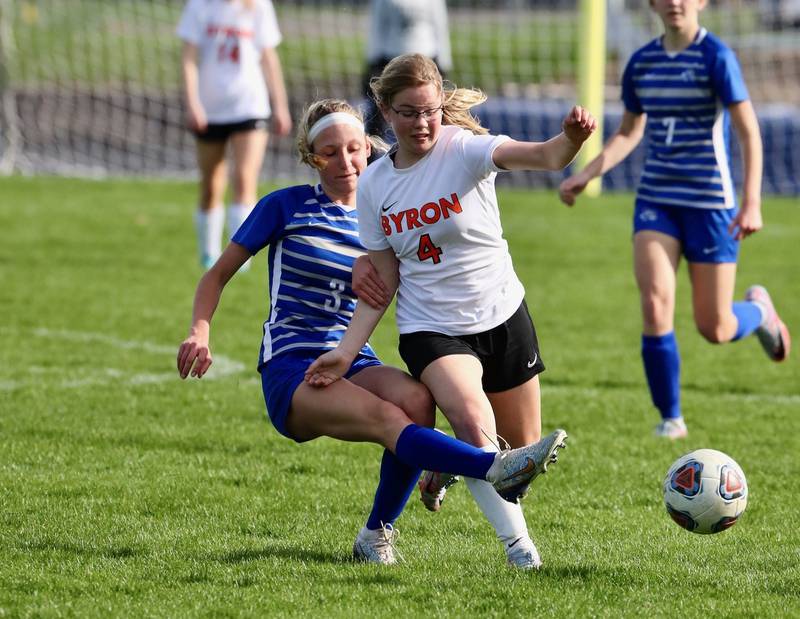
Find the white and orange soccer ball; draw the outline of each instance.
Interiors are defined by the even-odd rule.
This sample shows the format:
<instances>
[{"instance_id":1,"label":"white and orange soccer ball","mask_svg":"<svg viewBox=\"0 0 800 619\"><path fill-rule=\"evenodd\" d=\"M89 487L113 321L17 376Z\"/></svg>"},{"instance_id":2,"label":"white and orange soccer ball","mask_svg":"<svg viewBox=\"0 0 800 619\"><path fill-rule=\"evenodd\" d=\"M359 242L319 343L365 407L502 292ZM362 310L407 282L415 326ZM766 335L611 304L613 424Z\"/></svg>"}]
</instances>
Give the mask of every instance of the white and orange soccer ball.
<instances>
[{"instance_id":1,"label":"white and orange soccer ball","mask_svg":"<svg viewBox=\"0 0 800 619\"><path fill-rule=\"evenodd\" d=\"M747 507L748 488L745 476L739 465L731 458L722 452L710 449L699 449L678 458L669 469L663 484L664 499L667 511L673 520L682 527L695 533L704 534L717 533L733 526Z\"/></svg>"}]
</instances>

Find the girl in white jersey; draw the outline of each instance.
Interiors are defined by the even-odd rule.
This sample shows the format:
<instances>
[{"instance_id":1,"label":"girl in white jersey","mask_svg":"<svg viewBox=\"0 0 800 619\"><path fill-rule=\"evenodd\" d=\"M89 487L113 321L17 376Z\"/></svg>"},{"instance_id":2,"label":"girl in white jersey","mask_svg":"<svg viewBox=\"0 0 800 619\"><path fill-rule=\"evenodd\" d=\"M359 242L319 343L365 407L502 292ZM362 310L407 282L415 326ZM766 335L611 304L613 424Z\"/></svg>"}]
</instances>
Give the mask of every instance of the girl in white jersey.
<instances>
[{"instance_id":1,"label":"girl in white jersey","mask_svg":"<svg viewBox=\"0 0 800 619\"><path fill-rule=\"evenodd\" d=\"M391 291L398 290L397 315L401 354L412 375L426 384L459 438L490 452L496 449L497 433L513 447L539 440L541 433L539 374L544 368L531 320L524 302L524 289L513 269L507 245L503 237L494 185L495 173L507 169L556 170L568 165L597 126L591 114L576 105L565 118L562 133L544 143L518 142L506 136L490 136L469 113L469 108L485 100L481 91L445 88L436 64L425 56L410 54L396 57L372 83L374 97L399 141L391 151L368 168L358 185L359 234L371 260ZM524 568L538 568L541 563L519 506L501 502L482 480L466 479L470 491L504 543L509 563ZM309 381L327 385L343 374L383 312L360 306L339 348L321 357L309 369ZM437 510L450 477L430 474L420 484L427 507Z\"/></svg>"},{"instance_id":2,"label":"girl in white jersey","mask_svg":"<svg viewBox=\"0 0 800 619\"><path fill-rule=\"evenodd\" d=\"M680 357L674 330L676 274L682 255L689 263L695 323L702 336L711 343L720 344L739 340L755 332L768 356L776 362L789 357L790 334L776 312L769 294L761 285L748 288L743 301L733 302L739 242L762 228L761 189L762 148L758 122L734 53L721 41L699 25L699 14L707 0L651 0L651 6L664 24L664 34L633 53L623 76L622 97L626 107L619 127L598 156L582 170L562 182L560 189L561 200L570 207L592 178L602 175L630 154L648 130L648 153L636 197L633 244L635 274L639 290L643 323L641 353L651 397L662 418L655 430L656 435L674 440L688 435L680 404ZM728 128L729 119L737 132L743 155L744 175L741 209L737 208L729 169Z\"/></svg>"},{"instance_id":3,"label":"girl in white jersey","mask_svg":"<svg viewBox=\"0 0 800 619\"><path fill-rule=\"evenodd\" d=\"M198 283L190 332L179 348L177 366L181 377L205 375L212 361L209 345L210 322L226 284L251 255L269 246L271 314L265 323L259 358L263 392L270 420L281 434L301 443L323 435L347 441L372 441L384 447L379 483L370 517L357 536L352 553L356 559L383 564L394 564L393 527L424 468L488 479L506 500L515 500L533 478L543 471L562 443L562 433L556 432L540 442L496 456L428 428L434 423L433 401L427 389L402 371L382 365L369 345L362 346L344 379L325 391L304 382L305 371L314 359L337 344L352 315L355 298L350 283L353 259L365 251L358 239L355 203L357 178L364 171L371 148L359 115L346 101L322 100L310 106L302 121L298 144L302 160L319 171L320 183L280 189L261 199L222 255Z\"/></svg>"},{"instance_id":4,"label":"girl in white jersey","mask_svg":"<svg viewBox=\"0 0 800 619\"><path fill-rule=\"evenodd\" d=\"M275 49L282 39L271 0L188 0L176 31L183 41L182 66L188 125L196 137L197 159L201 175L199 203L195 217L201 265L207 270L220 255L225 215L223 204L227 181L225 154L227 144L231 143L233 159L232 179L233 189L232 202L227 211L229 236L233 235L252 209L257 197L257 183L268 138L267 126L271 117L273 131L279 136L288 135L292 126L280 61Z\"/></svg>"}]
</instances>

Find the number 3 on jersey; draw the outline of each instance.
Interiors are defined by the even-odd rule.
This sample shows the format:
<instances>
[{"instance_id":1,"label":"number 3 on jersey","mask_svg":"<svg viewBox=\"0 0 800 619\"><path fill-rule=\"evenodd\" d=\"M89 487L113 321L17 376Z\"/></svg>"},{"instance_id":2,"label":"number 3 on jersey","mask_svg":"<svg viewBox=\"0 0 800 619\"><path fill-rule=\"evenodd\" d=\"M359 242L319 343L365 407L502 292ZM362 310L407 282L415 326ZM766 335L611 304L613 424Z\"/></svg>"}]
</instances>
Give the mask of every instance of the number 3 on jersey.
<instances>
[{"instance_id":1,"label":"number 3 on jersey","mask_svg":"<svg viewBox=\"0 0 800 619\"><path fill-rule=\"evenodd\" d=\"M420 261L423 261L431 258L433 262L435 264L442 262L440 257L443 251L442 249L434 244L428 233L421 235L418 248L417 255Z\"/></svg>"}]
</instances>

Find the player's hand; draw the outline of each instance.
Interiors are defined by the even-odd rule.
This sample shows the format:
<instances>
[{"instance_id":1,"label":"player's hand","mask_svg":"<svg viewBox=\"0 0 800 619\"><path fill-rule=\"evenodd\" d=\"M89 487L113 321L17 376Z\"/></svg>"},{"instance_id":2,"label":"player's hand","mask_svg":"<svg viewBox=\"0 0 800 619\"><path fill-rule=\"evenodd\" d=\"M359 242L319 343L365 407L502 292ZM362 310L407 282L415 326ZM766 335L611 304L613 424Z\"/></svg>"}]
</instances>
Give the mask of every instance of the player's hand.
<instances>
[{"instance_id":1,"label":"player's hand","mask_svg":"<svg viewBox=\"0 0 800 619\"><path fill-rule=\"evenodd\" d=\"M185 379L191 372L191 376L201 378L208 370L213 362L208 342L208 333L201 330L197 330L193 329L193 333L183 341L179 348L177 359L177 368L181 378Z\"/></svg>"},{"instance_id":2,"label":"player's hand","mask_svg":"<svg viewBox=\"0 0 800 619\"><path fill-rule=\"evenodd\" d=\"M202 107L194 106L190 106L187 112L187 125L191 131L199 133L204 133L208 126L207 116L206 116L205 111Z\"/></svg>"},{"instance_id":3,"label":"player's hand","mask_svg":"<svg viewBox=\"0 0 800 619\"><path fill-rule=\"evenodd\" d=\"M391 300L391 295L389 290L374 267L368 256L362 255L355 260L352 272L352 289L360 300L365 302L372 307L379 310L387 306Z\"/></svg>"},{"instance_id":4,"label":"player's hand","mask_svg":"<svg viewBox=\"0 0 800 619\"><path fill-rule=\"evenodd\" d=\"M336 348L320 356L310 365L305 374L305 381L310 385L314 387L325 387L335 382L347 373L351 365L353 358Z\"/></svg>"},{"instance_id":5,"label":"player's hand","mask_svg":"<svg viewBox=\"0 0 800 619\"><path fill-rule=\"evenodd\" d=\"M292 129L292 119L287 109L277 109L273 112L272 119L272 129L274 134L281 136L289 135Z\"/></svg>"},{"instance_id":6,"label":"player's hand","mask_svg":"<svg viewBox=\"0 0 800 619\"><path fill-rule=\"evenodd\" d=\"M578 195L583 192L590 180L584 179L583 174L575 174L562 181L559 187L559 198L566 206L573 206Z\"/></svg>"},{"instance_id":7,"label":"player's hand","mask_svg":"<svg viewBox=\"0 0 800 619\"><path fill-rule=\"evenodd\" d=\"M563 120L562 125L562 129L565 135L573 144L580 145L588 139L597 128L597 121L590 112L581 106L575 105Z\"/></svg>"},{"instance_id":8,"label":"player's hand","mask_svg":"<svg viewBox=\"0 0 800 619\"><path fill-rule=\"evenodd\" d=\"M741 240L759 231L763 226L760 204L760 200L744 200L742 206L738 213L729 226L729 232L737 240Z\"/></svg>"}]
</instances>

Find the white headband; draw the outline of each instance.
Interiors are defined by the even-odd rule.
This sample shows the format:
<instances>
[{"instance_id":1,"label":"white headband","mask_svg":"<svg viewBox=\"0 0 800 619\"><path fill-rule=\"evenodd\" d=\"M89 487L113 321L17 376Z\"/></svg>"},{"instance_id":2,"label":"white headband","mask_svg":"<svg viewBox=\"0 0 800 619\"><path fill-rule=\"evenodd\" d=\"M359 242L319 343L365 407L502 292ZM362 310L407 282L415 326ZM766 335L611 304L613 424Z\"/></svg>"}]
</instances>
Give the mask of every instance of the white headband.
<instances>
[{"instance_id":1,"label":"white headband","mask_svg":"<svg viewBox=\"0 0 800 619\"><path fill-rule=\"evenodd\" d=\"M350 125L364 132L364 126L361 121L350 113L342 112L333 112L322 117L309 129L308 134L307 141L310 146L322 131L331 126L337 124L345 124Z\"/></svg>"}]
</instances>

